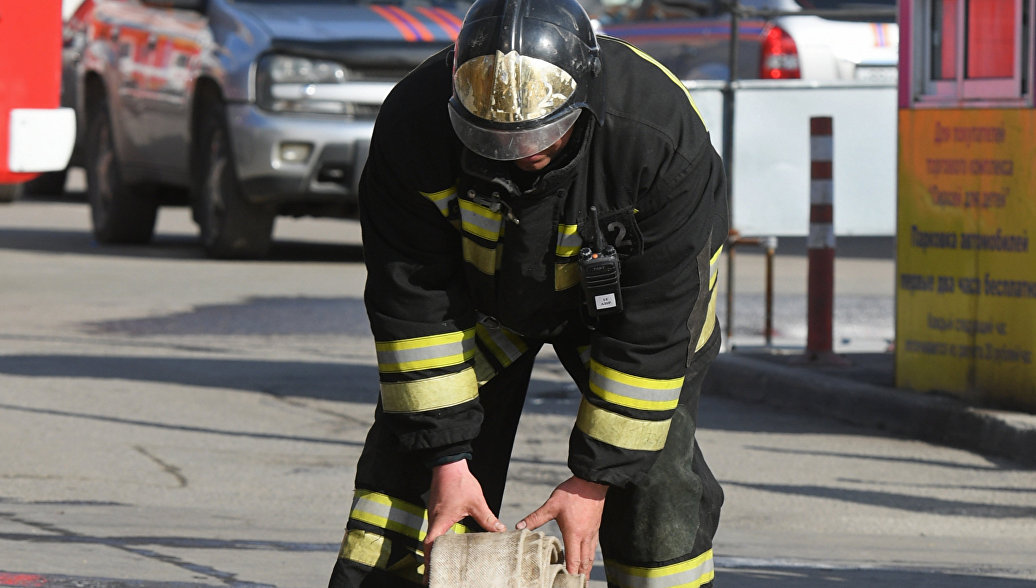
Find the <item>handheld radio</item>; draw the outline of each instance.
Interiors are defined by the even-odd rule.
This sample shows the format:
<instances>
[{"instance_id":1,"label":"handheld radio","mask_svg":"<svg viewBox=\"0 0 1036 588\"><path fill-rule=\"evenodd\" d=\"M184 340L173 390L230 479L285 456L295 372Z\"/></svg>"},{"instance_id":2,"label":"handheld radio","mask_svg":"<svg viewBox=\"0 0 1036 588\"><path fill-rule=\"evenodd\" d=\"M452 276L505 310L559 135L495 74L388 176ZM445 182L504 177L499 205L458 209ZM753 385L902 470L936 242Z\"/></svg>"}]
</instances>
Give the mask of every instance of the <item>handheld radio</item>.
<instances>
[{"instance_id":1,"label":"handheld radio","mask_svg":"<svg viewBox=\"0 0 1036 588\"><path fill-rule=\"evenodd\" d=\"M588 312L591 318L619 313L623 309L620 285L620 264L617 252L614 247L606 243L598 221L598 213L596 207L590 206L590 219L595 231L595 237L592 246L581 248L578 259L582 287Z\"/></svg>"}]
</instances>

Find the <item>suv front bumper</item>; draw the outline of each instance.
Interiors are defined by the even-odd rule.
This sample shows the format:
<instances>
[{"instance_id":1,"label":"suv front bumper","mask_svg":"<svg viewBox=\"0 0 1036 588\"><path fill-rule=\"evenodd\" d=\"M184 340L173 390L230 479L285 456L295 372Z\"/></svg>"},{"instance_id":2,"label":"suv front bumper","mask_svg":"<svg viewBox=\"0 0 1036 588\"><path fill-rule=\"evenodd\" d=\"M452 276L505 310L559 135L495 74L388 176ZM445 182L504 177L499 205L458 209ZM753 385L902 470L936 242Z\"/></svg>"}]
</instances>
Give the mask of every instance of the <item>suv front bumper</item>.
<instances>
[{"instance_id":1,"label":"suv front bumper","mask_svg":"<svg viewBox=\"0 0 1036 588\"><path fill-rule=\"evenodd\" d=\"M374 120L348 120L343 116L269 112L251 104L232 104L227 107L228 123L238 175L245 197L251 201L280 204L329 204L356 205L359 179L367 156ZM307 144L310 148L308 156L303 160L286 159L287 151L297 152Z\"/></svg>"}]
</instances>

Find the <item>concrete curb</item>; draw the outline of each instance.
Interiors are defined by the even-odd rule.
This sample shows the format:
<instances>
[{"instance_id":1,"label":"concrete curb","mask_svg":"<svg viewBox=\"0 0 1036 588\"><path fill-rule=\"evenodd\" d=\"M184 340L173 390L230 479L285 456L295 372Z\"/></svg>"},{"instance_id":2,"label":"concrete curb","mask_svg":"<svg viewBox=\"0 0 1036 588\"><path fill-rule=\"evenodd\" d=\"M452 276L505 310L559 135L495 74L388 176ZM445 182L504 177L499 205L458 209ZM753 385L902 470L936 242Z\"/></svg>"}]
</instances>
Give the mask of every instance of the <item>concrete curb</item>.
<instances>
[{"instance_id":1,"label":"concrete curb","mask_svg":"<svg viewBox=\"0 0 1036 588\"><path fill-rule=\"evenodd\" d=\"M1025 414L975 408L951 398L880 386L818 371L815 367L789 365L735 352L720 354L714 362L704 384L703 393L804 411L913 438L1009 459L1027 467L1036 466L1036 416Z\"/></svg>"}]
</instances>

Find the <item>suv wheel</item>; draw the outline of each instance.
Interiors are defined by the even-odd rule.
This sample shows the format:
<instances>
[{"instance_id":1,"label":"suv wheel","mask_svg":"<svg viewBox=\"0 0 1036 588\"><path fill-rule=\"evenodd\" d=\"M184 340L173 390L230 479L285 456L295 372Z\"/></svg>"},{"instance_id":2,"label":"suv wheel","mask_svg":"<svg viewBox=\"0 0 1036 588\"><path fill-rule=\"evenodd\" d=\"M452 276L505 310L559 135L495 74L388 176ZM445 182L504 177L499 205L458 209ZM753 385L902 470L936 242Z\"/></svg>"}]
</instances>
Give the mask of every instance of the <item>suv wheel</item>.
<instances>
[{"instance_id":1,"label":"suv wheel","mask_svg":"<svg viewBox=\"0 0 1036 588\"><path fill-rule=\"evenodd\" d=\"M196 205L202 243L208 256L219 258L260 258L266 255L270 247L276 212L272 206L252 204L245 199L240 186L234 165L225 116L225 107L222 101L212 100L203 115L199 158L195 181L198 191Z\"/></svg>"},{"instance_id":2,"label":"suv wheel","mask_svg":"<svg viewBox=\"0 0 1036 588\"><path fill-rule=\"evenodd\" d=\"M131 193L123 182L118 158L115 151L110 114L106 103L102 101L91 115L86 140L86 160L87 192L95 238L102 243L147 243L153 235L157 213L157 202L150 196Z\"/></svg>"}]
</instances>

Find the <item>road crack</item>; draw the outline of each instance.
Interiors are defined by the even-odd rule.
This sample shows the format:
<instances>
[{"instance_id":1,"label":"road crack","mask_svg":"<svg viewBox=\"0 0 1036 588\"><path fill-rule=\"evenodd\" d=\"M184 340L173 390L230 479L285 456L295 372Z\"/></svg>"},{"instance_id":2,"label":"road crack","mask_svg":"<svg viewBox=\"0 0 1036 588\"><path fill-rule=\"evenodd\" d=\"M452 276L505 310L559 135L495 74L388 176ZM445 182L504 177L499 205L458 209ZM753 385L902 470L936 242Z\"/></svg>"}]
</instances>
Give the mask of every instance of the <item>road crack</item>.
<instances>
[{"instance_id":1,"label":"road crack","mask_svg":"<svg viewBox=\"0 0 1036 588\"><path fill-rule=\"evenodd\" d=\"M175 478L179 482L179 487L184 488L188 486L188 481L180 469L174 465L168 463L156 456L140 445L134 445L132 448L158 465L161 469Z\"/></svg>"}]
</instances>

